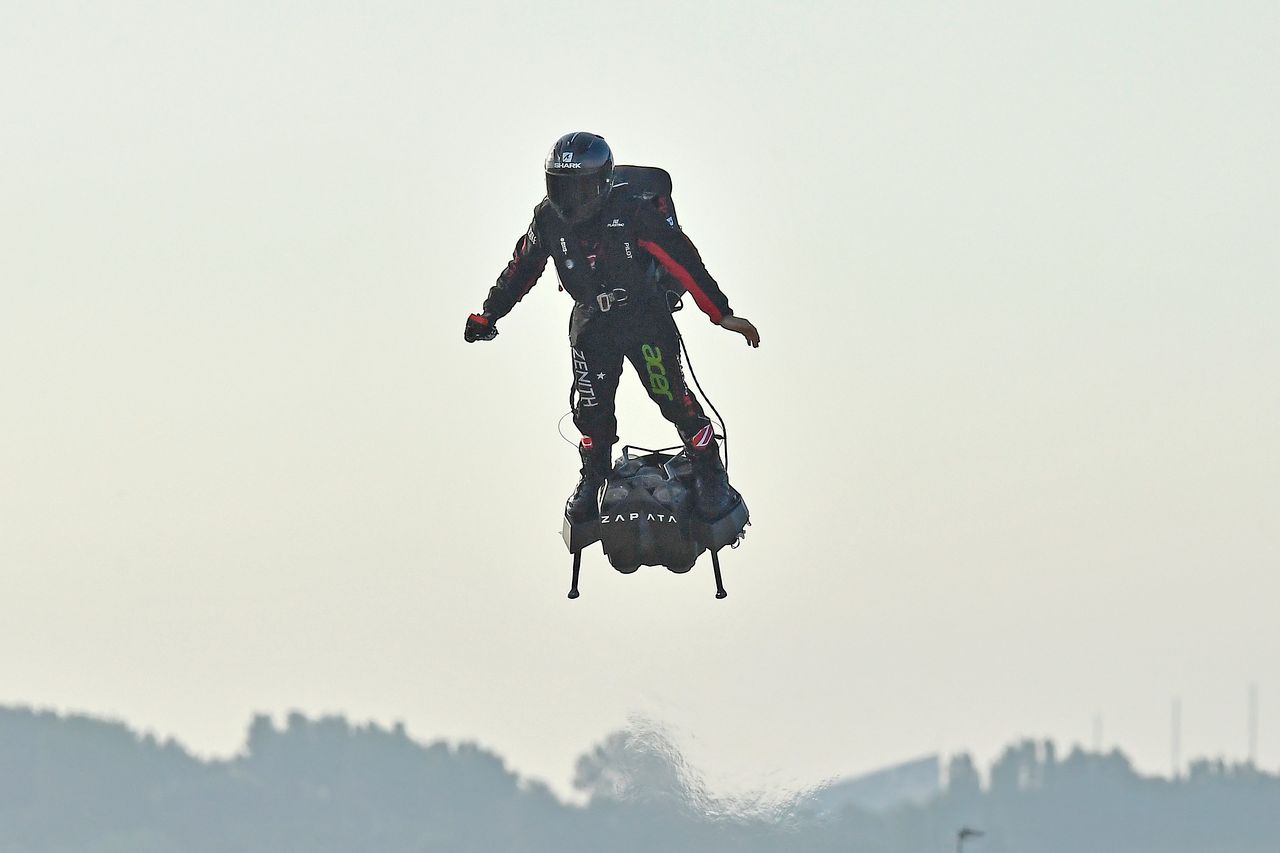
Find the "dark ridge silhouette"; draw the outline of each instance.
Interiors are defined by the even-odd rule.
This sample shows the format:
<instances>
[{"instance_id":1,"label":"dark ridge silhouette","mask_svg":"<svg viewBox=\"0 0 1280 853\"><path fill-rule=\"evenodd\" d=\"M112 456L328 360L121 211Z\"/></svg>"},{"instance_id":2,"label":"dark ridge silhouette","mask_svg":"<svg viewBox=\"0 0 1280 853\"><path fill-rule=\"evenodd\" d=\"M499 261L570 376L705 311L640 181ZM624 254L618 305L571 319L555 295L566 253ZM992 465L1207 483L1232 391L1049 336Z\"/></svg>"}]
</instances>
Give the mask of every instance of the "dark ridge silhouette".
<instances>
[{"instance_id":1,"label":"dark ridge silhouette","mask_svg":"<svg viewBox=\"0 0 1280 853\"><path fill-rule=\"evenodd\" d=\"M1280 834L1280 777L1247 765L1200 761L1178 780L1140 776L1121 752L1102 754L1075 749L1061 759L1050 742L1023 741L1008 748L990 769L987 785L967 754L951 759L946 785L933 800L873 814L854 807L818 814L809 791L723 799L711 795L660 726L642 723L611 735L578 759L574 785L585 795L585 805L562 802L542 783L516 776L498 755L472 744L418 743L399 726L354 725L339 717L311 719L293 713L281 729L263 715L252 720L243 754L225 761L200 761L176 743L138 734L119 723L20 708L0 708L0 851L7 853L130 853L219 851L336 853L343 851L498 851L572 853L576 851L864 851L868 853L917 853L954 850L960 826L980 827L986 833L965 843L970 853L1107 853L1274 853Z\"/></svg>"}]
</instances>

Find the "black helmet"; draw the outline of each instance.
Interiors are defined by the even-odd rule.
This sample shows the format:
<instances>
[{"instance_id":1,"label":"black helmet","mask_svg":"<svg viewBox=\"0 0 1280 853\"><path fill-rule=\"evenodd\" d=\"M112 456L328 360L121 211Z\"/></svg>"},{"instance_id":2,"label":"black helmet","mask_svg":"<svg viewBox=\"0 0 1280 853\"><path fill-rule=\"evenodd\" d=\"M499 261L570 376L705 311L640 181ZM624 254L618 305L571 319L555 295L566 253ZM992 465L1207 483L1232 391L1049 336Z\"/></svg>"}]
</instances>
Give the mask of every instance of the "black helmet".
<instances>
[{"instance_id":1,"label":"black helmet","mask_svg":"<svg viewBox=\"0 0 1280 853\"><path fill-rule=\"evenodd\" d=\"M602 136L585 132L576 132L562 136L555 144L548 155L544 167L549 201L558 214L569 223L574 224L588 220L601 209L611 187L614 164L612 152Z\"/></svg>"}]
</instances>

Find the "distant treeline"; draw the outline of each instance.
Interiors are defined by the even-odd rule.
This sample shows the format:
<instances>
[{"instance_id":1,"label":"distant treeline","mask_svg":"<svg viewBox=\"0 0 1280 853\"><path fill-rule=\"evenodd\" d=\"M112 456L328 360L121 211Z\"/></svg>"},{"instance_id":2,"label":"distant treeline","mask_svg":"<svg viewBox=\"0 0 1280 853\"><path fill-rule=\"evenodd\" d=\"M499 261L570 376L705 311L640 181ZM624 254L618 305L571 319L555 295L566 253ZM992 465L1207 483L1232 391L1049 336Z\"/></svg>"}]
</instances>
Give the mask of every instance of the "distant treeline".
<instances>
[{"instance_id":1,"label":"distant treeline","mask_svg":"<svg viewBox=\"0 0 1280 853\"><path fill-rule=\"evenodd\" d=\"M785 800L716 798L707 792L660 729L642 728L614 734L578 760L575 784L586 796L585 805L562 802L543 784L512 774L500 756L470 744L415 743L401 727L356 726L340 718L309 719L292 714L282 729L265 716L253 720L243 754L227 761L200 761L176 744L138 735L119 723L0 707L0 850L4 853L128 853L230 851L273 853L393 853L400 851L510 851L514 853L770 851L920 853L952 851L959 826L980 827L986 834L965 846L971 853L1273 853L1280 848L1280 777L1243 765L1199 762L1179 781L1139 776L1122 753L1057 755L1052 744L1028 741L1011 746L991 768L986 786L968 756L952 759L944 791L931 802L879 814L852 810L834 815L813 815L799 793Z\"/></svg>"}]
</instances>

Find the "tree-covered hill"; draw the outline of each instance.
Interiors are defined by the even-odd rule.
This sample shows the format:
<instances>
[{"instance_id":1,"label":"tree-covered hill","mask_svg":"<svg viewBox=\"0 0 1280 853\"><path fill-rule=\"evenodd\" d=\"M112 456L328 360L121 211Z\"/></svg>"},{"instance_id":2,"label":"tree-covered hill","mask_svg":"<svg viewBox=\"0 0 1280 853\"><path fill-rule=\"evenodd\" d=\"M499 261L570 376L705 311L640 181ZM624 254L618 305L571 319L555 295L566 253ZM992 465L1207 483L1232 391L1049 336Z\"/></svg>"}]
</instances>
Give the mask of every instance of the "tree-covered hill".
<instances>
[{"instance_id":1,"label":"tree-covered hill","mask_svg":"<svg viewBox=\"0 0 1280 853\"><path fill-rule=\"evenodd\" d=\"M341 718L309 719L295 713L280 727L264 716L252 720L243 753L226 761L200 761L177 744L139 735L119 723L19 708L0 708L0 850L4 853L130 853L219 851L337 853L341 851L556 851L856 851L898 853L953 850L959 826L981 827L987 835L968 844L972 853L1122 853L1272 853L1280 836L1280 778L1248 766L1200 762L1180 781L1139 776L1121 753L1057 755L1051 743L1014 744L991 768L986 786L968 756L953 758L944 792L927 803L877 815L856 810L822 817L810 811L805 798L729 800L708 793L661 730L640 728L612 735L579 758L575 782L586 804L563 803L544 785L511 772L499 755L470 744L418 743L399 728L352 724Z\"/></svg>"}]
</instances>

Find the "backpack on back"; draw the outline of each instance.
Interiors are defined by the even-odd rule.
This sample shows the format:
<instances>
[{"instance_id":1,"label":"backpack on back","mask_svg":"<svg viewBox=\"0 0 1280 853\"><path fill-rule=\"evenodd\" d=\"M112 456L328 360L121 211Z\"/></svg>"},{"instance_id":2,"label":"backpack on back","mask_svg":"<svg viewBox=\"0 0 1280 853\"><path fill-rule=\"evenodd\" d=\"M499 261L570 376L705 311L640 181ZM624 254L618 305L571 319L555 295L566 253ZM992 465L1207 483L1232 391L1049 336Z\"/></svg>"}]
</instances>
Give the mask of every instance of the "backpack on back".
<instances>
[{"instance_id":1,"label":"backpack on back","mask_svg":"<svg viewBox=\"0 0 1280 853\"><path fill-rule=\"evenodd\" d=\"M658 167L620 165L615 167L613 183L614 190L625 189L629 197L650 205L665 219L671 228L681 230L672 198L672 179L667 171ZM680 310L682 298L686 291L683 285L664 268L654 262L648 271L651 279L667 296L668 304L673 312Z\"/></svg>"},{"instance_id":2,"label":"backpack on back","mask_svg":"<svg viewBox=\"0 0 1280 853\"><path fill-rule=\"evenodd\" d=\"M613 186L615 190L625 188L628 195L649 202L667 219L670 226L679 229L679 224L671 197L672 189L672 178L666 170L656 167L620 165L614 169Z\"/></svg>"}]
</instances>

